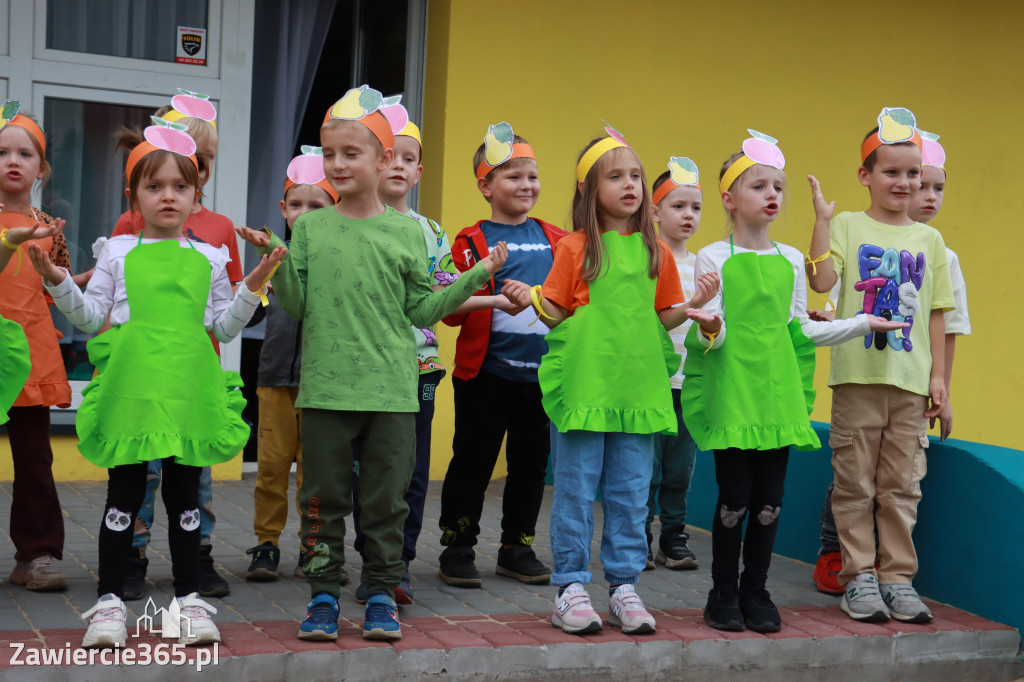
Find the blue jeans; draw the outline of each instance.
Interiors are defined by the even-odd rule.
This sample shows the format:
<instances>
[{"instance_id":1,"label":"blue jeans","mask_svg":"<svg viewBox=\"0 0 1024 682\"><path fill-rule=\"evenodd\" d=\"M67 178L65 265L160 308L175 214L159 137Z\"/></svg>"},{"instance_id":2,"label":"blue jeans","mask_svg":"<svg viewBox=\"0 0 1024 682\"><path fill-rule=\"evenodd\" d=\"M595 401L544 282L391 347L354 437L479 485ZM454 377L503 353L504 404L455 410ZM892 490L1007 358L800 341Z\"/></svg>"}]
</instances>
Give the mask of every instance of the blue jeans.
<instances>
[{"instance_id":1,"label":"blue jeans","mask_svg":"<svg viewBox=\"0 0 1024 682\"><path fill-rule=\"evenodd\" d=\"M148 544L151 538L151 530L154 518L154 511L155 493L161 482L162 466L162 460L157 459L148 461L148 468L145 497L138 514L132 546L134 548L144 549ZM211 535L215 526L216 518L212 508L212 480L211 467L207 466L202 468L199 480L199 504L201 545L211 544Z\"/></svg>"},{"instance_id":2,"label":"blue jeans","mask_svg":"<svg viewBox=\"0 0 1024 682\"><path fill-rule=\"evenodd\" d=\"M687 516L687 497L693 475L696 453L696 446L683 420L680 401L681 389L672 388L672 392L678 427L678 433L675 437L657 433L654 438L654 463L647 504L648 508L646 530L649 534L655 513L656 503L659 510L662 532L682 530L685 525Z\"/></svg>"},{"instance_id":3,"label":"blue jeans","mask_svg":"<svg viewBox=\"0 0 1024 682\"><path fill-rule=\"evenodd\" d=\"M594 529L593 506L600 485L604 515L600 553L606 580L612 584L635 584L646 565L647 545L644 530L650 481L652 472L654 435L648 434L607 433L579 431L561 433L552 425L551 459L554 475L554 495L550 528L554 570L551 577L551 584L563 586L576 582L590 584L593 576L589 570L590 548Z\"/></svg>"}]
</instances>

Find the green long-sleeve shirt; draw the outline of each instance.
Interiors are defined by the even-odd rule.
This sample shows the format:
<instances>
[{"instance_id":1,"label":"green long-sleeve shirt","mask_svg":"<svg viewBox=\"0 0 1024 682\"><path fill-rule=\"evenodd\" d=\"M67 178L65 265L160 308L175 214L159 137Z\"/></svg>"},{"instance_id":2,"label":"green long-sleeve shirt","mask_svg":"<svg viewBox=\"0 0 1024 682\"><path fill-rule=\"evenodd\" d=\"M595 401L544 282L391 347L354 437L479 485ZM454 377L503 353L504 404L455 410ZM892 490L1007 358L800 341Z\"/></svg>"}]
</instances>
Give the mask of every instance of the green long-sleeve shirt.
<instances>
[{"instance_id":1,"label":"green long-sleeve shirt","mask_svg":"<svg viewBox=\"0 0 1024 682\"><path fill-rule=\"evenodd\" d=\"M351 219L340 215L334 206L301 215L293 225L289 252L272 280L278 298L288 315L303 321L302 367L296 407L361 411L416 412L419 408L417 399L418 371L415 350L416 345L410 322L418 327L428 327L455 310L491 277L479 263L450 286L435 293L424 263L428 258L420 224L389 207L381 215L366 219ZM269 247L258 249L265 254L282 243L275 235Z\"/></svg>"}]
</instances>

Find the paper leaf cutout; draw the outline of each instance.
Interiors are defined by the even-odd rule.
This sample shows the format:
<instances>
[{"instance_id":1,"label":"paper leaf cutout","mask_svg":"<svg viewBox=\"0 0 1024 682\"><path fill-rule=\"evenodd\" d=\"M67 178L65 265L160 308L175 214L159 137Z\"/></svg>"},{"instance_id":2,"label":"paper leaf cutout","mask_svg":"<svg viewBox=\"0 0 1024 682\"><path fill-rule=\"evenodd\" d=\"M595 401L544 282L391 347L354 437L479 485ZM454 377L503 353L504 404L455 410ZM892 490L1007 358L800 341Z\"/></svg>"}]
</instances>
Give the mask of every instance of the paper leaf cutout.
<instances>
[{"instance_id":1,"label":"paper leaf cutout","mask_svg":"<svg viewBox=\"0 0 1024 682\"><path fill-rule=\"evenodd\" d=\"M514 139L514 133L512 127L506 122L500 122L489 126L484 139L485 149L485 162L492 167L496 167L510 158L513 152L512 143Z\"/></svg>"},{"instance_id":2,"label":"paper leaf cutout","mask_svg":"<svg viewBox=\"0 0 1024 682\"><path fill-rule=\"evenodd\" d=\"M20 110L20 102L16 100L8 100L4 102L2 109L2 116L3 120L8 121L13 120Z\"/></svg>"},{"instance_id":3,"label":"paper leaf cutout","mask_svg":"<svg viewBox=\"0 0 1024 682\"><path fill-rule=\"evenodd\" d=\"M385 99L382 106L391 106L398 105L401 101L402 97L401 95L397 95Z\"/></svg>"},{"instance_id":4,"label":"paper leaf cutout","mask_svg":"<svg viewBox=\"0 0 1024 682\"><path fill-rule=\"evenodd\" d=\"M364 88L359 97L359 103L363 108L367 114L377 110L382 104L384 100L382 94L378 91L369 87L363 86Z\"/></svg>"},{"instance_id":5,"label":"paper leaf cutout","mask_svg":"<svg viewBox=\"0 0 1024 682\"><path fill-rule=\"evenodd\" d=\"M312 146L307 145L303 145L299 148L303 155L307 155L311 153L313 148Z\"/></svg>"}]
</instances>

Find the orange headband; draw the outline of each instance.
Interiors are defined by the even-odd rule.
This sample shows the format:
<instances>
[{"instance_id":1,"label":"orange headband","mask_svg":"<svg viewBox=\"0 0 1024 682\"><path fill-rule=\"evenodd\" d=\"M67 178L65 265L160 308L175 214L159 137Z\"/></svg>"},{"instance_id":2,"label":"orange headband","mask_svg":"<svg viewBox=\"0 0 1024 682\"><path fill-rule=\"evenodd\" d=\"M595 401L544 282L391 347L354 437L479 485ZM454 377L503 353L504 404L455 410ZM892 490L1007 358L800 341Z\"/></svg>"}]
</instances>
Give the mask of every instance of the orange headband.
<instances>
[{"instance_id":1,"label":"orange headband","mask_svg":"<svg viewBox=\"0 0 1024 682\"><path fill-rule=\"evenodd\" d=\"M870 136L862 142L861 148L862 164L875 151L884 144L898 144L901 142L891 143L883 142L877 130ZM920 134L915 128L912 137L902 141L914 144L921 150L923 145L922 139Z\"/></svg>"},{"instance_id":2,"label":"orange headband","mask_svg":"<svg viewBox=\"0 0 1024 682\"><path fill-rule=\"evenodd\" d=\"M45 156L46 144L43 131L37 123L30 118L22 114L18 114L7 124L10 125L23 128L37 141L41 148Z\"/></svg>"},{"instance_id":3,"label":"orange headband","mask_svg":"<svg viewBox=\"0 0 1024 682\"><path fill-rule=\"evenodd\" d=\"M133 171L138 162L147 155L155 151L166 151L147 141L143 141L131 150L126 165L126 177L130 185ZM198 162L195 155L191 154L186 156L196 167L198 172Z\"/></svg>"},{"instance_id":4,"label":"orange headband","mask_svg":"<svg viewBox=\"0 0 1024 682\"><path fill-rule=\"evenodd\" d=\"M511 155L499 164L493 166L488 163L485 156L478 166L476 172L477 179L483 179L491 172L498 167L516 158L525 158L536 159L535 155L531 146L525 143L516 143L511 146Z\"/></svg>"},{"instance_id":5,"label":"orange headband","mask_svg":"<svg viewBox=\"0 0 1024 682\"><path fill-rule=\"evenodd\" d=\"M317 182L308 185L322 188L329 194L335 204L338 202L339 197L338 193L325 177ZM285 186L285 194L287 194L288 190L297 184L308 184L306 183L297 183L286 177L284 188Z\"/></svg>"},{"instance_id":6,"label":"orange headband","mask_svg":"<svg viewBox=\"0 0 1024 682\"><path fill-rule=\"evenodd\" d=\"M694 187L699 190L703 190L702 189L699 183L687 185L676 184L669 178L657 188L652 195L652 201L654 206L656 206L672 191L677 188L684 187Z\"/></svg>"},{"instance_id":7,"label":"orange headband","mask_svg":"<svg viewBox=\"0 0 1024 682\"><path fill-rule=\"evenodd\" d=\"M374 111L358 119L351 119L331 116L331 108L325 115L323 123L326 123L333 118L337 120L348 120L362 124L377 138L385 149L394 149L394 136L388 119L379 111Z\"/></svg>"}]
</instances>

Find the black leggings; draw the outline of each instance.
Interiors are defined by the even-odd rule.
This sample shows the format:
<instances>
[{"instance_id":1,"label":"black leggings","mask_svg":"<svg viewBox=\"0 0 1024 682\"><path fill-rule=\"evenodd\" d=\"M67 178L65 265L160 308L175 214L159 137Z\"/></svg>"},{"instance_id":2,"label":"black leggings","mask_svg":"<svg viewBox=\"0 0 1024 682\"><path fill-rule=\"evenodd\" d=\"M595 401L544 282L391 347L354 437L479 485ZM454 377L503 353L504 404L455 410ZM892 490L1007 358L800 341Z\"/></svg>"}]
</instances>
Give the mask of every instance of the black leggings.
<instances>
[{"instance_id":1,"label":"black leggings","mask_svg":"<svg viewBox=\"0 0 1024 682\"><path fill-rule=\"evenodd\" d=\"M135 521L145 496L148 462L140 462L108 468L108 484L107 499L99 534L99 571L98 596L111 593L123 598L124 568L132 546ZM202 468L178 464L174 458L165 458L163 462L162 496L168 517L168 531L175 596L181 597L198 591L200 531L198 505L199 480Z\"/></svg>"},{"instance_id":2,"label":"black leggings","mask_svg":"<svg viewBox=\"0 0 1024 682\"><path fill-rule=\"evenodd\" d=\"M719 490L717 507L713 522L712 535L713 547L712 576L714 587L736 587L738 578L740 591L755 591L765 587L778 525L778 516L781 508L789 451L787 447L775 450L758 451L732 448L714 452L717 482ZM744 570L740 576L738 566L741 551L741 540ZM745 539L743 535L743 520L748 517Z\"/></svg>"}]
</instances>

